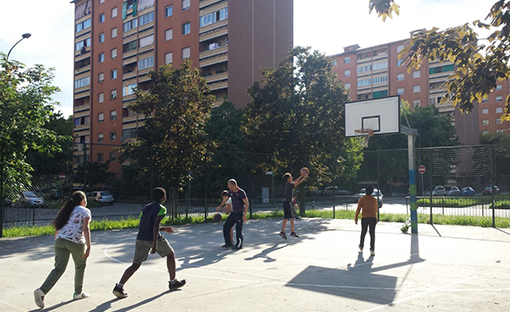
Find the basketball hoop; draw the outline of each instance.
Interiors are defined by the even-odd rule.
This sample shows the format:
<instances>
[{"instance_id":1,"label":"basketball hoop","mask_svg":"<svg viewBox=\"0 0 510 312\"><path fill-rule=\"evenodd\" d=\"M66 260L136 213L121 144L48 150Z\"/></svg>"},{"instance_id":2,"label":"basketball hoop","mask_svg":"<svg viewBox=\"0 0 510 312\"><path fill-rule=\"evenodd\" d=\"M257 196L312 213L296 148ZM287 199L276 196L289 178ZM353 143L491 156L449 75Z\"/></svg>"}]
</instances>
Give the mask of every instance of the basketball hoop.
<instances>
[{"instance_id":1,"label":"basketball hoop","mask_svg":"<svg viewBox=\"0 0 510 312\"><path fill-rule=\"evenodd\" d=\"M368 147L369 140L372 135L373 137L373 130L371 129L356 129L355 131L354 129L355 135L356 137L359 141L365 148Z\"/></svg>"}]
</instances>

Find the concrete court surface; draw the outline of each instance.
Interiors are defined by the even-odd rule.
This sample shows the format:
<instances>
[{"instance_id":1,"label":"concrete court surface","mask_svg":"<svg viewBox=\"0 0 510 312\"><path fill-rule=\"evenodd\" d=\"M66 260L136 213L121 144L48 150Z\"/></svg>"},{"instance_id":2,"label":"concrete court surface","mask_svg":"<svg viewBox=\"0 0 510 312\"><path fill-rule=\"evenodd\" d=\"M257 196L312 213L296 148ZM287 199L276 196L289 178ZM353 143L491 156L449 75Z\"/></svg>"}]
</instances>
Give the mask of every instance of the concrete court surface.
<instances>
[{"instance_id":1,"label":"concrete court surface","mask_svg":"<svg viewBox=\"0 0 510 312\"><path fill-rule=\"evenodd\" d=\"M111 294L112 289L132 259L136 230L121 230L92 233L93 245L86 271L84 289L91 294L91 298L72 302L74 270L71 263L59 282L46 297L46 311L296 311L510 311L510 231L489 228L419 225L420 236L400 233L400 223L381 223L377 225L376 257L369 257L369 235L367 235L365 251L361 255L357 250L360 228L351 220L308 219L297 221L297 230L301 237L284 240L278 236L281 220L250 220L244 229L245 245L241 251L222 250L221 224L202 224L176 227L176 233L166 236L176 250L178 271L177 277L186 279L188 284L180 290L170 293L167 287L168 279L164 260L153 254L149 259L124 287L130 296L120 301ZM38 310L34 302L32 292L39 287L53 266L53 237L46 236L8 239L0 239L0 311L23 311Z\"/></svg>"}]
</instances>

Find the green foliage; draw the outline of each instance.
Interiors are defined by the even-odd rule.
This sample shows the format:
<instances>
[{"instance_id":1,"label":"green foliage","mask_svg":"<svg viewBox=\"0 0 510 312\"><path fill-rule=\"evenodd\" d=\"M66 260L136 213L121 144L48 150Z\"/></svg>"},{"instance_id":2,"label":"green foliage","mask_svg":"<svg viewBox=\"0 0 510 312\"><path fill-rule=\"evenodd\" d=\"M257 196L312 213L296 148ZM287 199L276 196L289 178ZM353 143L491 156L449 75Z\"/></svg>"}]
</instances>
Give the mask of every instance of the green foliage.
<instances>
[{"instance_id":1,"label":"green foliage","mask_svg":"<svg viewBox=\"0 0 510 312\"><path fill-rule=\"evenodd\" d=\"M344 103L348 101L348 93L331 71L332 67L331 61L321 53L302 47L291 48L289 57L275 69L263 69L265 80L254 84L248 91L252 98L245 111L242 130L246 139L247 150L251 152L270 154L272 158L267 158L257 163L257 171L272 171L279 175L287 171L296 173L303 166L310 167L309 185L330 183L336 177L353 173L360 160L359 154L351 157L343 157L360 149L351 142L346 145L343 130L343 115Z\"/></svg>"},{"instance_id":2,"label":"green foliage","mask_svg":"<svg viewBox=\"0 0 510 312\"><path fill-rule=\"evenodd\" d=\"M146 117L143 127L139 131L138 141L127 144L120 158L121 161L128 160L137 164L142 175L153 174L155 183L166 186L178 188L182 187L189 177L189 172L196 169L203 161L209 146L205 127L214 99L210 93L206 81L200 74L198 69L191 66L191 62L187 61L179 68L168 65L160 68L158 72L150 72L151 82L147 91L136 89L137 101L129 107L134 111Z\"/></svg>"},{"instance_id":3,"label":"green foliage","mask_svg":"<svg viewBox=\"0 0 510 312\"><path fill-rule=\"evenodd\" d=\"M46 128L53 114L56 103L52 101L51 96L60 91L58 87L52 86L53 70L47 70L41 65L36 65L32 68L25 68L23 64L15 61L7 61L4 54L0 52L0 168L5 169L5 187L13 189L10 191L18 190L27 185L33 168L27 160L27 152L31 150L41 154L50 155L61 151L57 141L66 139L56 134L53 130Z\"/></svg>"},{"instance_id":4,"label":"green foliage","mask_svg":"<svg viewBox=\"0 0 510 312\"><path fill-rule=\"evenodd\" d=\"M107 183L108 181L112 180L112 173L107 172L109 167L109 161L103 162L105 163L99 162L95 162L87 163L85 168L84 164L80 164L77 169L73 179L75 183L80 183L81 185L84 181L84 172L86 169L87 178L86 183L87 181L87 186L94 186L94 185Z\"/></svg>"},{"instance_id":5,"label":"green foliage","mask_svg":"<svg viewBox=\"0 0 510 312\"><path fill-rule=\"evenodd\" d=\"M432 198L432 207L469 207L479 205L488 202L483 198L478 198L472 197L474 198ZM423 199L417 199L418 206L423 207L430 207L430 198Z\"/></svg>"}]
</instances>

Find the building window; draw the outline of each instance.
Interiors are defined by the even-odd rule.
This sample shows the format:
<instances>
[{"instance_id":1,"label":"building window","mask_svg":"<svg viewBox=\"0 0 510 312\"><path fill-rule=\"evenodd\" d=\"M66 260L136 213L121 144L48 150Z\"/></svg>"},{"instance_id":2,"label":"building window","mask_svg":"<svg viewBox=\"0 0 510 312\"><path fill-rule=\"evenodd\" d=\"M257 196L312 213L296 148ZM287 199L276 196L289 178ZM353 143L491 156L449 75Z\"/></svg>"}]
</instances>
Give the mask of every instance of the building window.
<instances>
[{"instance_id":1,"label":"building window","mask_svg":"<svg viewBox=\"0 0 510 312\"><path fill-rule=\"evenodd\" d=\"M186 35L190 33L191 27L189 22L182 24L182 35Z\"/></svg>"},{"instance_id":2,"label":"building window","mask_svg":"<svg viewBox=\"0 0 510 312\"><path fill-rule=\"evenodd\" d=\"M165 31L165 40L168 41L173 39L173 30L172 28Z\"/></svg>"},{"instance_id":3,"label":"building window","mask_svg":"<svg viewBox=\"0 0 510 312\"><path fill-rule=\"evenodd\" d=\"M482 110L482 114L489 114L489 109L487 108L483 109Z\"/></svg>"},{"instance_id":4,"label":"building window","mask_svg":"<svg viewBox=\"0 0 510 312\"><path fill-rule=\"evenodd\" d=\"M111 52L111 58L113 59L117 58L117 49L115 48L116 49L112 49Z\"/></svg>"},{"instance_id":5,"label":"building window","mask_svg":"<svg viewBox=\"0 0 510 312\"><path fill-rule=\"evenodd\" d=\"M105 15L106 14L102 13L99 15L99 23L104 23L105 21Z\"/></svg>"},{"instance_id":6,"label":"building window","mask_svg":"<svg viewBox=\"0 0 510 312\"><path fill-rule=\"evenodd\" d=\"M152 56L147 58L141 59L138 63L138 70L141 70L155 66L154 65L154 57Z\"/></svg>"},{"instance_id":7,"label":"building window","mask_svg":"<svg viewBox=\"0 0 510 312\"><path fill-rule=\"evenodd\" d=\"M496 88L497 92L498 91L502 90L502 85L497 85Z\"/></svg>"},{"instance_id":8,"label":"building window","mask_svg":"<svg viewBox=\"0 0 510 312\"><path fill-rule=\"evenodd\" d=\"M404 64L404 60L398 60L397 63L398 68L399 67L403 65Z\"/></svg>"},{"instance_id":9,"label":"building window","mask_svg":"<svg viewBox=\"0 0 510 312\"><path fill-rule=\"evenodd\" d=\"M99 57L99 63L103 63L104 61L104 53L100 53L98 59Z\"/></svg>"},{"instance_id":10,"label":"building window","mask_svg":"<svg viewBox=\"0 0 510 312\"><path fill-rule=\"evenodd\" d=\"M362 65L357 68L357 72L358 74L371 71L372 69L372 65L368 64L370 65Z\"/></svg>"},{"instance_id":11,"label":"building window","mask_svg":"<svg viewBox=\"0 0 510 312\"><path fill-rule=\"evenodd\" d=\"M131 128L129 129L123 129L122 132L122 140L131 139L136 138L137 128Z\"/></svg>"},{"instance_id":12,"label":"building window","mask_svg":"<svg viewBox=\"0 0 510 312\"><path fill-rule=\"evenodd\" d=\"M104 140L104 135L103 133L99 133L98 136L98 143L102 143Z\"/></svg>"},{"instance_id":13,"label":"building window","mask_svg":"<svg viewBox=\"0 0 510 312\"><path fill-rule=\"evenodd\" d=\"M168 5L165 9L165 17L169 17L173 15L173 7L171 4L169 7Z\"/></svg>"},{"instance_id":14,"label":"building window","mask_svg":"<svg viewBox=\"0 0 510 312\"><path fill-rule=\"evenodd\" d=\"M497 118L496 120L496 124L502 124L503 123L501 119L502 118Z\"/></svg>"},{"instance_id":15,"label":"building window","mask_svg":"<svg viewBox=\"0 0 510 312\"><path fill-rule=\"evenodd\" d=\"M397 53L399 53L404 49L404 45L401 45L397 46Z\"/></svg>"},{"instance_id":16,"label":"building window","mask_svg":"<svg viewBox=\"0 0 510 312\"><path fill-rule=\"evenodd\" d=\"M110 161L116 161L116 153L114 152L110 152Z\"/></svg>"},{"instance_id":17,"label":"building window","mask_svg":"<svg viewBox=\"0 0 510 312\"><path fill-rule=\"evenodd\" d=\"M104 81L104 73L99 73L98 76L98 80L100 83Z\"/></svg>"},{"instance_id":18,"label":"building window","mask_svg":"<svg viewBox=\"0 0 510 312\"><path fill-rule=\"evenodd\" d=\"M133 20L123 23L123 26L124 32L127 32L133 29L137 28L138 24L138 19L133 19Z\"/></svg>"},{"instance_id":19,"label":"building window","mask_svg":"<svg viewBox=\"0 0 510 312\"><path fill-rule=\"evenodd\" d=\"M116 38L117 36L117 28L113 28L111 31L111 38Z\"/></svg>"},{"instance_id":20,"label":"building window","mask_svg":"<svg viewBox=\"0 0 510 312\"><path fill-rule=\"evenodd\" d=\"M100 33L102 34L99 34L99 43L103 43L105 41L105 37L104 33Z\"/></svg>"},{"instance_id":21,"label":"building window","mask_svg":"<svg viewBox=\"0 0 510 312\"><path fill-rule=\"evenodd\" d=\"M110 119L111 121L115 121L117 118L117 112L118 111L114 110L110 112Z\"/></svg>"},{"instance_id":22,"label":"building window","mask_svg":"<svg viewBox=\"0 0 510 312\"><path fill-rule=\"evenodd\" d=\"M351 75L351 71L349 70L345 70L344 72L344 76L347 77L349 77Z\"/></svg>"},{"instance_id":23,"label":"building window","mask_svg":"<svg viewBox=\"0 0 510 312\"><path fill-rule=\"evenodd\" d=\"M350 83L345 83L345 85L344 85L346 89L349 89L350 91L351 85Z\"/></svg>"},{"instance_id":24,"label":"building window","mask_svg":"<svg viewBox=\"0 0 510 312\"><path fill-rule=\"evenodd\" d=\"M190 0L182 0L182 8L183 12L184 10L188 10L190 7Z\"/></svg>"},{"instance_id":25,"label":"building window","mask_svg":"<svg viewBox=\"0 0 510 312\"><path fill-rule=\"evenodd\" d=\"M104 122L104 113L99 113L98 116L98 122L100 123Z\"/></svg>"},{"instance_id":26,"label":"building window","mask_svg":"<svg viewBox=\"0 0 510 312\"><path fill-rule=\"evenodd\" d=\"M90 77L86 77L79 79L75 80L75 87L76 89L90 85Z\"/></svg>"},{"instance_id":27,"label":"building window","mask_svg":"<svg viewBox=\"0 0 510 312\"><path fill-rule=\"evenodd\" d=\"M139 17L139 26L141 26L149 23L154 21L154 11L153 11Z\"/></svg>"},{"instance_id":28,"label":"building window","mask_svg":"<svg viewBox=\"0 0 510 312\"><path fill-rule=\"evenodd\" d=\"M373 69L374 71L379 70L387 69L388 67L388 63L386 62L381 62L373 64Z\"/></svg>"},{"instance_id":29,"label":"building window","mask_svg":"<svg viewBox=\"0 0 510 312\"><path fill-rule=\"evenodd\" d=\"M98 153L97 156L97 160L98 162L102 162L103 160L103 153Z\"/></svg>"},{"instance_id":30,"label":"building window","mask_svg":"<svg viewBox=\"0 0 510 312\"><path fill-rule=\"evenodd\" d=\"M404 88L398 88L397 91L397 95L403 95L404 93Z\"/></svg>"},{"instance_id":31,"label":"building window","mask_svg":"<svg viewBox=\"0 0 510 312\"><path fill-rule=\"evenodd\" d=\"M381 76L377 77L373 78L373 79L372 83L375 84L379 84L384 83L388 81L388 77L386 76Z\"/></svg>"},{"instance_id":32,"label":"building window","mask_svg":"<svg viewBox=\"0 0 510 312\"><path fill-rule=\"evenodd\" d=\"M113 80L117 78L117 69L113 69L112 71L111 69L111 79Z\"/></svg>"},{"instance_id":33,"label":"building window","mask_svg":"<svg viewBox=\"0 0 510 312\"><path fill-rule=\"evenodd\" d=\"M140 39L139 41L139 45L141 49L142 48L146 46L148 46L154 43L154 34L152 34L150 35Z\"/></svg>"},{"instance_id":34,"label":"building window","mask_svg":"<svg viewBox=\"0 0 510 312\"><path fill-rule=\"evenodd\" d=\"M404 79L404 75L402 72L401 74L397 74L397 81L403 81Z\"/></svg>"},{"instance_id":35,"label":"building window","mask_svg":"<svg viewBox=\"0 0 510 312\"><path fill-rule=\"evenodd\" d=\"M413 102L413 106L416 107L420 106L421 105L421 101L419 98L418 100L414 100Z\"/></svg>"},{"instance_id":36,"label":"building window","mask_svg":"<svg viewBox=\"0 0 510 312\"><path fill-rule=\"evenodd\" d=\"M99 0L100 5L101 4L105 2L105 0Z\"/></svg>"},{"instance_id":37,"label":"building window","mask_svg":"<svg viewBox=\"0 0 510 312\"><path fill-rule=\"evenodd\" d=\"M91 44L91 38L88 38L76 43L76 51L78 51L82 50L82 53L85 53L86 51L85 47L90 46Z\"/></svg>"},{"instance_id":38,"label":"building window","mask_svg":"<svg viewBox=\"0 0 510 312\"><path fill-rule=\"evenodd\" d=\"M496 113L503 113L503 108L501 107L497 107L496 109Z\"/></svg>"},{"instance_id":39,"label":"building window","mask_svg":"<svg viewBox=\"0 0 510 312\"><path fill-rule=\"evenodd\" d=\"M483 131L482 134L484 135L488 135L489 133L489 131Z\"/></svg>"},{"instance_id":40,"label":"building window","mask_svg":"<svg viewBox=\"0 0 510 312\"><path fill-rule=\"evenodd\" d=\"M124 97L125 96L131 95L135 93L135 89L137 86L136 82L135 84L132 84L124 86L122 92Z\"/></svg>"},{"instance_id":41,"label":"building window","mask_svg":"<svg viewBox=\"0 0 510 312\"><path fill-rule=\"evenodd\" d=\"M413 86L413 93L419 93L421 90L421 86L419 85L415 85L417 86Z\"/></svg>"},{"instance_id":42,"label":"building window","mask_svg":"<svg viewBox=\"0 0 510 312\"><path fill-rule=\"evenodd\" d=\"M190 47L185 47L187 48L183 48L182 51L182 59L186 59L190 58Z\"/></svg>"},{"instance_id":43,"label":"building window","mask_svg":"<svg viewBox=\"0 0 510 312\"><path fill-rule=\"evenodd\" d=\"M488 102L488 98L486 97L482 99L482 103L487 103Z\"/></svg>"},{"instance_id":44,"label":"building window","mask_svg":"<svg viewBox=\"0 0 510 312\"><path fill-rule=\"evenodd\" d=\"M371 79L361 79L363 80L358 80L357 84L358 88L363 87L365 87L371 85Z\"/></svg>"},{"instance_id":45,"label":"building window","mask_svg":"<svg viewBox=\"0 0 510 312\"><path fill-rule=\"evenodd\" d=\"M421 76L421 72L419 71L414 71L413 74L413 78L420 78Z\"/></svg>"},{"instance_id":46,"label":"building window","mask_svg":"<svg viewBox=\"0 0 510 312\"><path fill-rule=\"evenodd\" d=\"M496 102L502 102L503 100L502 96L496 96Z\"/></svg>"},{"instance_id":47,"label":"building window","mask_svg":"<svg viewBox=\"0 0 510 312\"><path fill-rule=\"evenodd\" d=\"M438 67L433 68L429 68L429 74L434 74L441 73L445 72L454 71L454 65L452 64L450 65L446 65Z\"/></svg>"},{"instance_id":48,"label":"building window","mask_svg":"<svg viewBox=\"0 0 510 312\"><path fill-rule=\"evenodd\" d=\"M226 8L201 16L199 20L199 26L202 27L224 20L228 18L228 8Z\"/></svg>"},{"instance_id":49,"label":"building window","mask_svg":"<svg viewBox=\"0 0 510 312\"><path fill-rule=\"evenodd\" d=\"M345 57L344 60L345 65L346 64L351 62L351 58L349 57Z\"/></svg>"},{"instance_id":50,"label":"building window","mask_svg":"<svg viewBox=\"0 0 510 312\"><path fill-rule=\"evenodd\" d=\"M111 142L115 142L117 140L116 131L112 131L111 133L110 131L110 140Z\"/></svg>"},{"instance_id":51,"label":"building window","mask_svg":"<svg viewBox=\"0 0 510 312\"><path fill-rule=\"evenodd\" d=\"M111 100L113 100L117 98L117 90L115 89L116 90L111 90L110 99Z\"/></svg>"},{"instance_id":52,"label":"building window","mask_svg":"<svg viewBox=\"0 0 510 312\"><path fill-rule=\"evenodd\" d=\"M482 120L482 125L489 125L489 120Z\"/></svg>"},{"instance_id":53,"label":"building window","mask_svg":"<svg viewBox=\"0 0 510 312\"><path fill-rule=\"evenodd\" d=\"M170 53L166 53L165 56L165 64L171 64L173 61L173 52L168 52Z\"/></svg>"},{"instance_id":54,"label":"building window","mask_svg":"<svg viewBox=\"0 0 510 312\"><path fill-rule=\"evenodd\" d=\"M338 62L337 58L336 60L335 58L332 63L334 65L332 66L337 66Z\"/></svg>"},{"instance_id":55,"label":"building window","mask_svg":"<svg viewBox=\"0 0 510 312\"><path fill-rule=\"evenodd\" d=\"M116 7L111 10L111 14L112 18L115 18L117 16L118 12L117 7Z\"/></svg>"},{"instance_id":56,"label":"building window","mask_svg":"<svg viewBox=\"0 0 510 312\"><path fill-rule=\"evenodd\" d=\"M104 101L104 93L99 93L98 96L98 101L99 103L103 103Z\"/></svg>"},{"instance_id":57,"label":"building window","mask_svg":"<svg viewBox=\"0 0 510 312\"><path fill-rule=\"evenodd\" d=\"M78 24L76 24L76 32L79 32L86 29L91 27L91 19L88 19Z\"/></svg>"},{"instance_id":58,"label":"building window","mask_svg":"<svg viewBox=\"0 0 510 312\"><path fill-rule=\"evenodd\" d=\"M128 53L129 52L137 49L137 40L136 40L123 44L123 51L124 53Z\"/></svg>"}]
</instances>

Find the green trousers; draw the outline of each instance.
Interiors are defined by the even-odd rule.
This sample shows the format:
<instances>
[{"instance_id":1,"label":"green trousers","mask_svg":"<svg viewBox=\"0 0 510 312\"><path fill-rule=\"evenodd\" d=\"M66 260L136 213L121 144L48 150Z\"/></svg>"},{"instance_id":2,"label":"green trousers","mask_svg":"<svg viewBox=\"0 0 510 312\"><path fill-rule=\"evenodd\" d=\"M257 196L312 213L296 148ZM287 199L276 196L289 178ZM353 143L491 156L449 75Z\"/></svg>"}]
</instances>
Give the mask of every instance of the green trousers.
<instances>
[{"instance_id":1,"label":"green trousers","mask_svg":"<svg viewBox=\"0 0 510 312\"><path fill-rule=\"evenodd\" d=\"M85 245L72 242L66 239L56 238L54 247L55 253L55 268L50 273L40 289L46 294L50 291L60 278L66 269L70 255L72 255L75 265L75 274L74 285L75 293L79 294L82 292L84 273L86 265L86 261L83 257L85 250Z\"/></svg>"}]
</instances>

